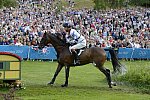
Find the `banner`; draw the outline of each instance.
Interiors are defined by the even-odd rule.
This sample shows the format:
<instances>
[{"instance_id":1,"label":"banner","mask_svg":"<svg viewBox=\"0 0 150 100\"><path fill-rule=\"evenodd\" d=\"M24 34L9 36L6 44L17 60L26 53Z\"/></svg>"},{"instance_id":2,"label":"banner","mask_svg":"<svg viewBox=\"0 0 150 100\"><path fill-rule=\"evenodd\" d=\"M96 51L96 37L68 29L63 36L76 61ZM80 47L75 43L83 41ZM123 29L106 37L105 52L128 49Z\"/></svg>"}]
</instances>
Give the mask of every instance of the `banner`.
<instances>
[{"instance_id":1,"label":"banner","mask_svg":"<svg viewBox=\"0 0 150 100\"><path fill-rule=\"evenodd\" d=\"M150 58L150 49L144 49L141 48L137 49L133 49L133 57L131 58L136 58L140 59L145 58L143 59L148 58Z\"/></svg>"},{"instance_id":2,"label":"banner","mask_svg":"<svg viewBox=\"0 0 150 100\"><path fill-rule=\"evenodd\" d=\"M57 54L54 48L52 47L48 47L41 50L37 49L36 51L33 47L29 46L16 46L4 45L0 45L0 52L8 52L13 53L19 56L23 59L40 59L55 60L57 59ZM139 59L150 59L150 47L149 49L137 48L119 48L117 56L122 59L123 58L132 59L130 58L136 59L134 58ZM106 50L107 58L110 58L111 57L108 50L107 49L106 47L107 52Z\"/></svg>"},{"instance_id":3,"label":"banner","mask_svg":"<svg viewBox=\"0 0 150 100\"><path fill-rule=\"evenodd\" d=\"M27 59L28 57L29 46L16 46L4 45L0 45L0 52L8 52L13 53L21 57L22 58L23 58Z\"/></svg>"},{"instance_id":4,"label":"banner","mask_svg":"<svg viewBox=\"0 0 150 100\"><path fill-rule=\"evenodd\" d=\"M40 49L36 50L34 48L30 47L29 52L29 59L45 59L54 60L58 58L56 56L57 54L54 48L52 47L43 48L42 50L38 50Z\"/></svg>"},{"instance_id":5,"label":"banner","mask_svg":"<svg viewBox=\"0 0 150 100\"><path fill-rule=\"evenodd\" d=\"M133 58L142 59L150 59L150 48L146 49L140 48L119 48L118 54L118 58L132 58L135 59Z\"/></svg>"},{"instance_id":6,"label":"banner","mask_svg":"<svg viewBox=\"0 0 150 100\"><path fill-rule=\"evenodd\" d=\"M132 48L119 48L118 53L118 58L132 58L133 57L133 53L134 53Z\"/></svg>"}]
</instances>

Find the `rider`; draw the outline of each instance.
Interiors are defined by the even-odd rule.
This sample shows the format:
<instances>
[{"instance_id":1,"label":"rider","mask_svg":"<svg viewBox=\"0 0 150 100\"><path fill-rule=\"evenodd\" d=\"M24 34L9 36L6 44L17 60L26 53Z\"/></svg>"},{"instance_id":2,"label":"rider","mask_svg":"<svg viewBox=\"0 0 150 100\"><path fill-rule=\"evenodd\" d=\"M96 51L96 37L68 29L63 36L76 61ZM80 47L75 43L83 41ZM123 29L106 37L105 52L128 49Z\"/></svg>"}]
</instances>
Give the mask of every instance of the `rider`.
<instances>
[{"instance_id":1,"label":"rider","mask_svg":"<svg viewBox=\"0 0 150 100\"><path fill-rule=\"evenodd\" d=\"M86 47L86 40L84 36L83 36L78 32L74 29L72 28L72 24L68 22L64 22L66 23L63 23L63 26L66 32L66 36L65 36L67 44L68 43L72 45L69 47L70 52L74 54L75 58L74 57L75 62L73 63L77 64L80 64L79 59L79 57L76 51L78 49L80 49Z\"/></svg>"}]
</instances>

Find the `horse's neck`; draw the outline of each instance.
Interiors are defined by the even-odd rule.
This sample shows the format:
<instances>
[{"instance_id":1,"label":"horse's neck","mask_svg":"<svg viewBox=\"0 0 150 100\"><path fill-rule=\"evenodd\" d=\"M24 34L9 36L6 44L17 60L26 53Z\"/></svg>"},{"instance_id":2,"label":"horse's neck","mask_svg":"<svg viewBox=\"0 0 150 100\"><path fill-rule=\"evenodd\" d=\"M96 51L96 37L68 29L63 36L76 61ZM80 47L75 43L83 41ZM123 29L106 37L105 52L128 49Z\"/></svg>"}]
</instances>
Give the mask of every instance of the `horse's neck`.
<instances>
[{"instance_id":1,"label":"horse's neck","mask_svg":"<svg viewBox=\"0 0 150 100\"><path fill-rule=\"evenodd\" d=\"M63 49L68 48L69 51L69 48L67 44L63 44L63 43L61 43L62 41L60 41L58 40L57 42L57 39L52 37L52 36L50 36L50 41L49 42L53 45L54 48L54 47L57 53L58 54L62 53ZM58 41L59 41L59 42ZM59 44L60 43L60 44Z\"/></svg>"},{"instance_id":2,"label":"horse's neck","mask_svg":"<svg viewBox=\"0 0 150 100\"><path fill-rule=\"evenodd\" d=\"M69 52L69 47L67 45L61 46L54 44L52 44L58 55L61 53L63 53L63 51L66 51L68 49Z\"/></svg>"},{"instance_id":3,"label":"horse's neck","mask_svg":"<svg viewBox=\"0 0 150 100\"><path fill-rule=\"evenodd\" d=\"M55 51L56 49L57 54L59 54L63 51L64 47L62 46L57 46L55 47L54 45Z\"/></svg>"}]
</instances>

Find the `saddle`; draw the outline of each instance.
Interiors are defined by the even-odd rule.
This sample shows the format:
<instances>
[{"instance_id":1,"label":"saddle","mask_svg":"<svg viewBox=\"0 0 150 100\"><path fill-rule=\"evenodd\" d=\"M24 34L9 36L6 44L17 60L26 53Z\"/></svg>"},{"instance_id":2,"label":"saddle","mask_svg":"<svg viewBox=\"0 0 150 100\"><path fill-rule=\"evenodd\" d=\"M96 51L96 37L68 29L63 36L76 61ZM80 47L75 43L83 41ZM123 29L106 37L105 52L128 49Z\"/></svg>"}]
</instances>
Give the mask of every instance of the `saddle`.
<instances>
[{"instance_id":1,"label":"saddle","mask_svg":"<svg viewBox=\"0 0 150 100\"><path fill-rule=\"evenodd\" d=\"M87 48L85 47L84 47L80 49L76 49L77 55L80 56L82 52Z\"/></svg>"},{"instance_id":2,"label":"saddle","mask_svg":"<svg viewBox=\"0 0 150 100\"><path fill-rule=\"evenodd\" d=\"M74 65L80 65L80 60L79 56L81 55L85 48L80 48L82 49L76 49L75 52L72 53L72 55L74 58Z\"/></svg>"}]
</instances>

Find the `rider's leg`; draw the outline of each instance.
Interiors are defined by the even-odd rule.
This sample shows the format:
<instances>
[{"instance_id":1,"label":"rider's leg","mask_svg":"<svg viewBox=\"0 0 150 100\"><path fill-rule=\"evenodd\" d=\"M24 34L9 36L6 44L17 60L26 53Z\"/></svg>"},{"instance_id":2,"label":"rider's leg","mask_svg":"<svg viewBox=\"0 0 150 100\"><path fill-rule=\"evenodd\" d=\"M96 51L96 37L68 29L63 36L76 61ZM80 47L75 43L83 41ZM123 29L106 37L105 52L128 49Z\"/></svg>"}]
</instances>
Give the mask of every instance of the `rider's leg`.
<instances>
[{"instance_id":1,"label":"rider's leg","mask_svg":"<svg viewBox=\"0 0 150 100\"><path fill-rule=\"evenodd\" d=\"M79 59L79 57L76 51L74 50L72 50L72 52L74 56L75 64L80 64Z\"/></svg>"},{"instance_id":2,"label":"rider's leg","mask_svg":"<svg viewBox=\"0 0 150 100\"><path fill-rule=\"evenodd\" d=\"M79 59L79 57L76 51L74 50L80 49L86 46L86 42L84 43L80 42L82 43L79 43L70 47L69 48L70 52L72 52L73 53L75 58L74 58L76 63L79 64L80 64Z\"/></svg>"},{"instance_id":3,"label":"rider's leg","mask_svg":"<svg viewBox=\"0 0 150 100\"><path fill-rule=\"evenodd\" d=\"M79 59L79 57L75 49L71 49L71 51L74 57L75 64L80 64Z\"/></svg>"}]
</instances>

